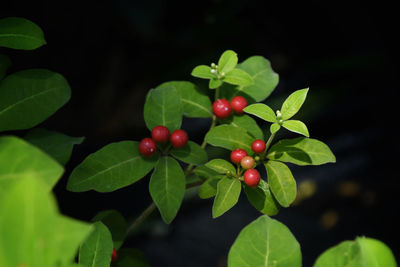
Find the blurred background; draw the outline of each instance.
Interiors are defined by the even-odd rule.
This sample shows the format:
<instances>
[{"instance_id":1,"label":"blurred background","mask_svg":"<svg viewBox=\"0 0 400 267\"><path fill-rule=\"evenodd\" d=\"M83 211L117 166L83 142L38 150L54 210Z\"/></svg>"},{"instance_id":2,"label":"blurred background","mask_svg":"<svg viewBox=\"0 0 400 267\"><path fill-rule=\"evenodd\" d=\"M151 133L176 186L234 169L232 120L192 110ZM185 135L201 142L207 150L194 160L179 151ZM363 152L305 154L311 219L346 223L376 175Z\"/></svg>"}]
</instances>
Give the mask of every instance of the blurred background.
<instances>
[{"instance_id":1,"label":"blurred background","mask_svg":"<svg viewBox=\"0 0 400 267\"><path fill-rule=\"evenodd\" d=\"M20 1L5 1L1 2L0 17L15 16L28 18L42 27L48 44L35 51L17 51L1 48L0 52L8 54L13 62L10 72L31 68L46 68L64 74L72 89L72 100L51 118L39 126L76 136L86 136L85 142L76 148L64 176L55 189L62 214L89 221L98 211L115 208L131 221L151 203L147 177L136 184L112 193L101 194L96 192L72 193L65 190L68 174L87 156L108 143L123 140L139 140L150 135L143 121L144 98L148 90L166 81L187 80L199 82L189 74L196 65L216 62L223 51L230 49L238 52L240 62L253 55L261 55L270 60L273 68L280 76L280 83L265 103L276 107L294 90L310 87L309 96L297 118L306 121L312 137L327 143L336 155L338 163L312 167L290 166L298 184L299 189L298 198L291 208L283 209L275 218L287 225L301 244L304 266L310 266L322 251L342 241L364 235L382 240L391 247L399 263L400 251L398 204L399 183L396 165L396 142L394 136L397 119L397 109L394 54L397 49L392 39L396 32L394 9L382 2L371 4L361 1L229 1L225 0L180 2L161 0L134 1L116 0L112 1L32 1L24 3ZM211 219L212 200L202 200L190 191L178 216L169 227L162 222L157 212L148 220L143 230L125 241L127 246L140 248L153 266L226 266L226 256L232 243L242 228L260 215L243 197L233 209L218 219ZM207 128L208 120L185 120L183 126L189 133L190 138L200 143ZM293 137L288 133L283 131L282 137Z\"/></svg>"}]
</instances>

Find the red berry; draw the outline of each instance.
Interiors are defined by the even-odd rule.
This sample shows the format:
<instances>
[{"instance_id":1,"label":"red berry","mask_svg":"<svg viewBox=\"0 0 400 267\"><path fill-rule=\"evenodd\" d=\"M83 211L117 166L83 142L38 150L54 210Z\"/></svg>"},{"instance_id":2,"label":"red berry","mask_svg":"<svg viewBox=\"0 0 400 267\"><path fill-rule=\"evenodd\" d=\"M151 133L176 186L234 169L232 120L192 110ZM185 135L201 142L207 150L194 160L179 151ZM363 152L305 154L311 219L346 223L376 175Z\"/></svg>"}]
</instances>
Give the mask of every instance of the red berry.
<instances>
[{"instance_id":1,"label":"red berry","mask_svg":"<svg viewBox=\"0 0 400 267\"><path fill-rule=\"evenodd\" d=\"M266 147L266 145L264 141L259 139L256 139L252 144L252 149L254 152L259 154L264 152L264 151Z\"/></svg>"},{"instance_id":2,"label":"red berry","mask_svg":"<svg viewBox=\"0 0 400 267\"><path fill-rule=\"evenodd\" d=\"M188 141L188 137L187 133L183 130L182 129L178 129L173 132L170 137L170 141L173 147L178 148L184 147L187 143Z\"/></svg>"},{"instance_id":3,"label":"red berry","mask_svg":"<svg viewBox=\"0 0 400 267\"><path fill-rule=\"evenodd\" d=\"M234 97L233 97L230 103L230 104L232 108L236 113L241 114L243 113L243 109L248 105L247 101L244 97L240 96L236 96Z\"/></svg>"},{"instance_id":4,"label":"red berry","mask_svg":"<svg viewBox=\"0 0 400 267\"><path fill-rule=\"evenodd\" d=\"M259 184L260 180L260 176L259 172L255 169L249 169L245 171L244 176L244 181L246 184L247 185L251 187L255 187Z\"/></svg>"},{"instance_id":5,"label":"red berry","mask_svg":"<svg viewBox=\"0 0 400 267\"><path fill-rule=\"evenodd\" d=\"M240 163L243 168L245 169L249 169L254 168L255 162L254 158L250 156L247 156L243 157Z\"/></svg>"},{"instance_id":6,"label":"red berry","mask_svg":"<svg viewBox=\"0 0 400 267\"><path fill-rule=\"evenodd\" d=\"M111 259L111 263L116 262L118 258L118 253L114 247L112 252Z\"/></svg>"},{"instance_id":7,"label":"red berry","mask_svg":"<svg viewBox=\"0 0 400 267\"><path fill-rule=\"evenodd\" d=\"M151 156L155 154L157 147L156 148L156 143L150 138L145 138L141 140L138 146L139 150L139 151L142 155L150 157Z\"/></svg>"},{"instance_id":8,"label":"red berry","mask_svg":"<svg viewBox=\"0 0 400 267\"><path fill-rule=\"evenodd\" d=\"M246 157L248 155L246 151L242 149L236 149L232 151L230 155L231 161L238 164L241 162L242 158Z\"/></svg>"},{"instance_id":9,"label":"red berry","mask_svg":"<svg viewBox=\"0 0 400 267\"><path fill-rule=\"evenodd\" d=\"M154 127L152 131L152 139L156 142L161 143L165 143L169 140L170 134L169 129L164 126L159 126L161 125Z\"/></svg>"},{"instance_id":10,"label":"red berry","mask_svg":"<svg viewBox=\"0 0 400 267\"><path fill-rule=\"evenodd\" d=\"M229 116L231 113L231 107L229 101L225 99L217 99L213 104L213 112L218 118L223 119L229 117Z\"/></svg>"}]
</instances>

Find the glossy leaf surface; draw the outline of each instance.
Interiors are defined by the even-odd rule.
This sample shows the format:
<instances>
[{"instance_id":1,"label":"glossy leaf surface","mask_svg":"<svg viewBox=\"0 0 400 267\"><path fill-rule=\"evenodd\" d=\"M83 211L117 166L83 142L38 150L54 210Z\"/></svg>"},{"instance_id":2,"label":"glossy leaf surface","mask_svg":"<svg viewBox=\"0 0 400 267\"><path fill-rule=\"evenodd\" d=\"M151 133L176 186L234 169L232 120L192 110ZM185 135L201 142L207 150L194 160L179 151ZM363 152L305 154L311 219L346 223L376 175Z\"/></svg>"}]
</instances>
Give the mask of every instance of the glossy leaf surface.
<instances>
[{"instance_id":1,"label":"glossy leaf surface","mask_svg":"<svg viewBox=\"0 0 400 267\"><path fill-rule=\"evenodd\" d=\"M201 146L194 142L190 141L188 141L187 145L182 148L172 148L170 152L172 156L184 162L189 164L200 165L206 163L208 159L208 157L206 152Z\"/></svg>"},{"instance_id":2,"label":"glossy leaf surface","mask_svg":"<svg viewBox=\"0 0 400 267\"><path fill-rule=\"evenodd\" d=\"M228 267L256 267L260 266L267 267L302 267L302 258L299 244L288 228L283 224L265 215L263 215L242 229L231 248L228 257Z\"/></svg>"},{"instance_id":3,"label":"glossy leaf surface","mask_svg":"<svg viewBox=\"0 0 400 267\"><path fill-rule=\"evenodd\" d=\"M212 209L212 214L213 218L217 218L233 207L237 202L239 198L241 190L241 182L237 179L225 177L220 180L217 185L217 192L214 201Z\"/></svg>"},{"instance_id":4,"label":"glossy leaf surface","mask_svg":"<svg viewBox=\"0 0 400 267\"><path fill-rule=\"evenodd\" d=\"M279 141L271 147L267 156L270 159L293 163L299 165L319 165L327 163L332 163L336 162L336 158L328 146L322 142L315 139L308 138L302 137L292 139L284 139Z\"/></svg>"},{"instance_id":5,"label":"glossy leaf surface","mask_svg":"<svg viewBox=\"0 0 400 267\"><path fill-rule=\"evenodd\" d=\"M181 205L185 191L185 177L182 169L177 161L170 157L161 157L155 168L150 180L149 187L151 197L158 208L163 219L166 223L170 223L175 217Z\"/></svg>"},{"instance_id":6,"label":"glossy leaf surface","mask_svg":"<svg viewBox=\"0 0 400 267\"><path fill-rule=\"evenodd\" d=\"M32 50L38 48L46 43L43 32L40 27L31 21L24 18L14 17L7 17L9 18L0 19L0 47L6 47L15 49L28 50Z\"/></svg>"},{"instance_id":7,"label":"glossy leaf surface","mask_svg":"<svg viewBox=\"0 0 400 267\"><path fill-rule=\"evenodd\" d=\"M149 158L143 156L139 153L138 146L138 142L130 141L120 141L122 142L112 143L106 146L94 153L90 155L79 165L72 172L68 180L67 189L74 192L81 192L90 190L94 190L100 192L110 192L129 185L139 180L151 171L157 162L158 158L158 153Z\"/></svg>"},{"instance_id":8,"label":"glossy leaf surface","mask_svg":"<svg viewBox=\"0 0 400 267\"><path fill-rule=\"evenodd\" d=\"M42 69L33 69L17 72L12 74L0 81L0 131L28 129L33 127L40 123L52 115L70 99L70 88L67 82L63 76L57 73Z\"/></svg>"},{"instance_id":9,"label":"glossy leaf surface","mask_svg":"<svg viewBox=\"0 0 400 267\"><path fill-rule=\"evenodd\" d=\"M24 138L27 141L37 147L51 156L61 164L64 165L68 162L71 156L72 152L74 146L80 144L84 141L84 137L72 137L61 133L40 128L35 128L27 133Z\"/></svg>"},{"instance_id":10,"label":"glossy leaf surface","mask_svg":"<svg viewBox=\"0 0 400 267\"><path fill-rule=\"evenodd\" d=\"M212 129L206 134L205 138L206 142L212 145L225 148L229 150L233 150L239 148L245 149L248 153L251 153L251 145L254 140L254 138L249 135L246 130L241 128L229 125L221 125Z\"/></svg>"},{"instance_id":11,"label":"glossy leaf surface","mask_svg":"<svg viewBox=\"0 0 400 267\"><path fill-rule=\"evenodd\" d=\"M95 222L94 225L94 230L88 237L81 246L79 252L79 264L83 266L100 267L108 267L110 266L112 250L113 250L113 244L111 234L107 227L101 222Z\"/></svg>"}]
</instances>

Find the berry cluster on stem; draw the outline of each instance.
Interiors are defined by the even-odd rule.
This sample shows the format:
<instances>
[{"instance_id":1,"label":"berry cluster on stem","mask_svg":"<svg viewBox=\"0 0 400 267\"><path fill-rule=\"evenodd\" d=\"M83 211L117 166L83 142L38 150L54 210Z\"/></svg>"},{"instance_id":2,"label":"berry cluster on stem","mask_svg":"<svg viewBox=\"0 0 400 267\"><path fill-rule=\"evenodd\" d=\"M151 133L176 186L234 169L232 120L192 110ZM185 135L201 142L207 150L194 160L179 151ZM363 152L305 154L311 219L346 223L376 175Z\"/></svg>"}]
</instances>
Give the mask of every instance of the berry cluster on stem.
<instances>
[{"instance_id":1,"label":"berry cluster on stem","mask_svg":"<svg viewBox=\"0 0 400 267\"><path fill-rule=\"evenodd\" d=\"M185 130L180 129L176 130L171 134L168 128L162 125L158 125L153 128L151 134L152 138L147 137L142 139L139 144L138 147L140 154L146 157L151 157L156 153L157 149L157 145L156 143L160 144L164 144L169 141L172 146L176 148L180 148L185 147L189 139L187 134Z\"/></svg>"}]
</instances>

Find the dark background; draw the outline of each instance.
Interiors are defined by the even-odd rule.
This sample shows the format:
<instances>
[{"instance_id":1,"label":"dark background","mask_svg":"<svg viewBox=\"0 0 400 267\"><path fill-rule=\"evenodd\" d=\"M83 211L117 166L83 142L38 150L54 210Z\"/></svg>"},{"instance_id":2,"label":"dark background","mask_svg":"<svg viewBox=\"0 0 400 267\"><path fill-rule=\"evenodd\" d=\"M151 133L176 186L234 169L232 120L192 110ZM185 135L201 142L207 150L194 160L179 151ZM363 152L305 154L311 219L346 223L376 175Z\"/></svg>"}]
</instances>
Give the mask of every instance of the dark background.
<instances>
[{"instance_id":1,"label":"dark background","mask_svg":"<svg viewBox=\"0 0 400 267\"><path fill-rule=\"evenodd\" d=\"M317 188L314 193L297 202L293 207L283 210L275 217L288 226L301 244L304 266L310 266L321 252L341 241L363 235L380 239L390 246L399 261L400 250L398 204L399 183L395 167L397 141L393 140L397 120L395 92L397 88L394 58L395 46L391 38L397 34L393 8L381 1L373 5L358 1L227 1L223 0L178 2L157 0L145 1L116 0L107 2L101 1L1 2L0 17L15 16L28 18L42 27L48 44L35 51L17 51L1 48L0 52L9 55L14 63L9 72L30 68L46 68L64 74L72 88L72 100L41 126L75 136L86 136L85 142L76 148L64 176L55 189L61 211L70 216L88 221L99 211L106 209L117 209L129 220L134 219L151 201L147 187L148 179L144 179L136 184L112 193L72 193L65 190L68 174L89 154L111 142L128 139L137 140L149 135L144 123L142 111L146 92L160 83L171 80L185 80L198 81L189 75L195 65L214 63L224 50L231 49L238 52L240 62L252 55L262 55L270 60L273 68L280 76L280 83L266 103L274 105L295 90L310 87L309 96L299 117L306 121L312 137L323 141L329 145L337 157L337 163L315 167L291 167L300 188ZM195 196L189 196L174 222L169 227L162 222L157 213L147 223L142 232L129 238L125 246L137 247L144 252L153 266L224 266L229 248L242 228L260 215L244 198L230 211L214 221L211 217L212 200L201 200ZM183 125L193 140L201 143L207 121L187 120Z\"/></svg>"}]
</instances>

